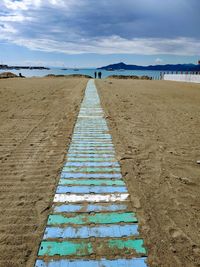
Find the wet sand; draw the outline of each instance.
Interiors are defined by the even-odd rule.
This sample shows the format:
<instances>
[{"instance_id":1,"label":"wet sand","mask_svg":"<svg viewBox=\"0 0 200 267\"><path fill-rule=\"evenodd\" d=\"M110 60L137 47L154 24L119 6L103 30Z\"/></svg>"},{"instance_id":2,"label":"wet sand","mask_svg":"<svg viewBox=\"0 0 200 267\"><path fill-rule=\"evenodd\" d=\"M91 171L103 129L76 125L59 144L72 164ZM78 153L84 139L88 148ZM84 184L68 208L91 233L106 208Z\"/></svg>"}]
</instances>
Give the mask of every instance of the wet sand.
<instances>
[{"instance_id":1,"label":"wet sand","mask_svg":"<svg viewBox=\"0 0 200 267\"><path fill-rule=\"evenodd\" d=\"M14 79L0 80L0 188L0 266L5 267L33 266L42 237L50 207L51 207L55 189L59 178L59 172L63 165L66 149L69 144L73 128L88 79L42 78L37 79Z\"/></svg>"},{"instance_id":2,"label":"wet sand","mask_svg":"<svg viewBox=\"0 0 200 267\"><path fill-rule=\"evenodd\" d=\"M196 164L200 157L200 84L181 83L164 81L137 81L108 79L96 82L111 131L123 172L130 192L133 205L138 215L142 234L149 252L148 262L150 267L189 267L200 266L200 165Z\"/></svg>"}]
</instances>

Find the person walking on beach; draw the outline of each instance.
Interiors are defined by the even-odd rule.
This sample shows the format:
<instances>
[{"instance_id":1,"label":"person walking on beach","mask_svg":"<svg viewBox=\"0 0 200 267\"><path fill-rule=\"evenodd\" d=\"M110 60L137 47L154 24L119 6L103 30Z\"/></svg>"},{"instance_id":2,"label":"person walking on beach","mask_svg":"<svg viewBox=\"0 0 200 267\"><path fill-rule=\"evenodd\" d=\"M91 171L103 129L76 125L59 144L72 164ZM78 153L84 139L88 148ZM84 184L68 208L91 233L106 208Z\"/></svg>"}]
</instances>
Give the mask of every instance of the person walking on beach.
<instances>
[{"instance_id":1,"label":"person walking on beach","mask_svg":"<svg viewBox=\"0 0 200 267\"><path fill-rule=\"evenodd\" d=\"M96 70L94 74L95 80L97 76L97 74Z\"/></svg>"},{"instance_id":2,"label":"person walking on beach","mask_svg":"<svg viewBox=\"0 0 200 267\"><path fill-rule=\"evenodd\" d=\"M102 72L98 72L98 78L101 79L102 77Z\"/></svg>"}]
</instances>

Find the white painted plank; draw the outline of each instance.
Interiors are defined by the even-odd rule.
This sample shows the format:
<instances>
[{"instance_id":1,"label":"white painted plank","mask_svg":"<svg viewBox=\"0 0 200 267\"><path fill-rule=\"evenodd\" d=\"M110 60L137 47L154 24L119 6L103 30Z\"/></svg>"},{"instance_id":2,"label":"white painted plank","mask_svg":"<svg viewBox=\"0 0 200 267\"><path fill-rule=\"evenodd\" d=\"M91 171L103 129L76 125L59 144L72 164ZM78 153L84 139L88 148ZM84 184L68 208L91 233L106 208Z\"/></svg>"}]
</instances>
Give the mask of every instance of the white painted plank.
<instances>
[{"instance_id":1,"label":"white painted plank","mask_svg":"<svg viewBox=\"0 0 200 267\"><path fill-rule=\"evenodd\" d=\"M85 194L81 195L77 194L56 194L54 198L54 202L67 202L71 203L80 202L96 202L94 203L103 202L112 202L121 201L125 201L128 199L129 195L130 194L124 193L117 193L113 194Z\"/></svg>"}]
</instances>

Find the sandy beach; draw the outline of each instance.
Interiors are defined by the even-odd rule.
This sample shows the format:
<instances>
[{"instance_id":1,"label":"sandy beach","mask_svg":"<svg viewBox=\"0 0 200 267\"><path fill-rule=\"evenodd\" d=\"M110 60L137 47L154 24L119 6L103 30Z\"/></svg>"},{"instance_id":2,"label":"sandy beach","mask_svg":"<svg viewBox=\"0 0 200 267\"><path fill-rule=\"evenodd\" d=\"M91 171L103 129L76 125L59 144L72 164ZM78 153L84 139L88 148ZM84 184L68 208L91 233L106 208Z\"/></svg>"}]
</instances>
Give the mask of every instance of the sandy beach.
<instances>
[{"instance_id":1,"label":"sandy beach","mask_svg":"<svg viewBox=\"0 0 200 267\"><path fill-rule=\"evenodd\" d=\"M118 159L121 164L123 175L126 181L133 205L139 219L141 233L148 251L148 262L150 267L196 267L200 265L200 168L196 161L200 159L199 141L200 137L200 85L163 81L147 81L107 79L95 81L97 86L116 149ZM64 162L64 156L69 143L88 79L74 78L39 78L23 79L15 78L0 81L0 212L1 216L0 227L0 266L4 267L33 266L42 237L58 180L60 171Z\"/></svg>"},{"instance_id":2,"label":"sandy beach","mask_svg":"<svg viewBox=\"0 0 200 267\"><path fill-rule=\"evenodd\" d=\"M0 212L1 216L0 227L0 267L33 266L36 258L37 252L43 233L50 207L51 207L55 189L58 179L60 170L63 165L64 160L65 150L69 143L77 114L87 81L86 79L67 79L59 78L53 79L49 78L39 79L12 79L0 80L0 156Z\"/></svg>"},{"instance_id":3,"label":"sandy beach","mask_svg":"<svg viewBox=\"0 0 200 267\"><path fill-rule=\"evenodd\" d=\"M200 85L162 81L133 81L107 80L97 82L104 110L105 110L123 172L131 195L133 204L138 214L142 234L149 252L148 259L149 267L189 267L200 266L200 234L199 230L200 224L200 166L196 163L200 158L200 150L199 146L200 134Z\"/></svg>"}]
</instances>

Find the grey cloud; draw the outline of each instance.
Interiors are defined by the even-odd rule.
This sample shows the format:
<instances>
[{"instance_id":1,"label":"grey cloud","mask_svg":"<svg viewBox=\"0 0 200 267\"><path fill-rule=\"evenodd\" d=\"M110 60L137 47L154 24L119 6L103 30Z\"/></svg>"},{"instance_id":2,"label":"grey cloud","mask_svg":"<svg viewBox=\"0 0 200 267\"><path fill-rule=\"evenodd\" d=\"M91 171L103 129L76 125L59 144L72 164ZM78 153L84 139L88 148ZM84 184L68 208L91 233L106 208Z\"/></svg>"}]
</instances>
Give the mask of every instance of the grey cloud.
<instances>
[{"instance_id":1,"label":"grey cloud","mask_svg":"<svg viewBox=\"0 0 200 267\"><path fill-rule=\"evenodd\" d=\"M104 40L112 40L116 36L119 40L123 40L120 45L129 43L131 51L136 51L133 43L139 44L139 42L134 40L138 39L145 40L146 44L151 43L151 46L155 45L155 50L167 53L182 53L184 49L188 53L188 44L192 44L191 39L195 42L200 39L200 33L198 25L200 25L200 15L199 17L200 4L200 0L167 0L163 1L153 0L103 0L99 1L93 0L53 0L39 1L23 0L16 3L9 0L4 0L0 4L0 24L4 25L4 29L8 29L7 36L5 31L1 34L0 39L6 38L10 41L17 42L21 44L21 40L28 40L27 44L36 43L36 40L46 40L46 46L51 40L54 44L53 47L58 46L58 44L68 46L72 50L72 44L80 43L79 50L81 50L81 44L85 47L97 51L91 47L91 44L96 45L96 42L101 42L98 46L100 50L103 42L104 51L110 51L110 47L105 47ZM194 48L191 48L192 53L197 53ZM162 42L162 40L167 40L167 44ZM150 54L151 53L152 48L147 50ZM151 41L155 38L154 45ZM183 41L186 41L185 48ZM36 50L39 44L35 45ZM20 5L21 9L16 7ZM180 37L182 41L179 44Z\"/></svg>"}]
</instances>

